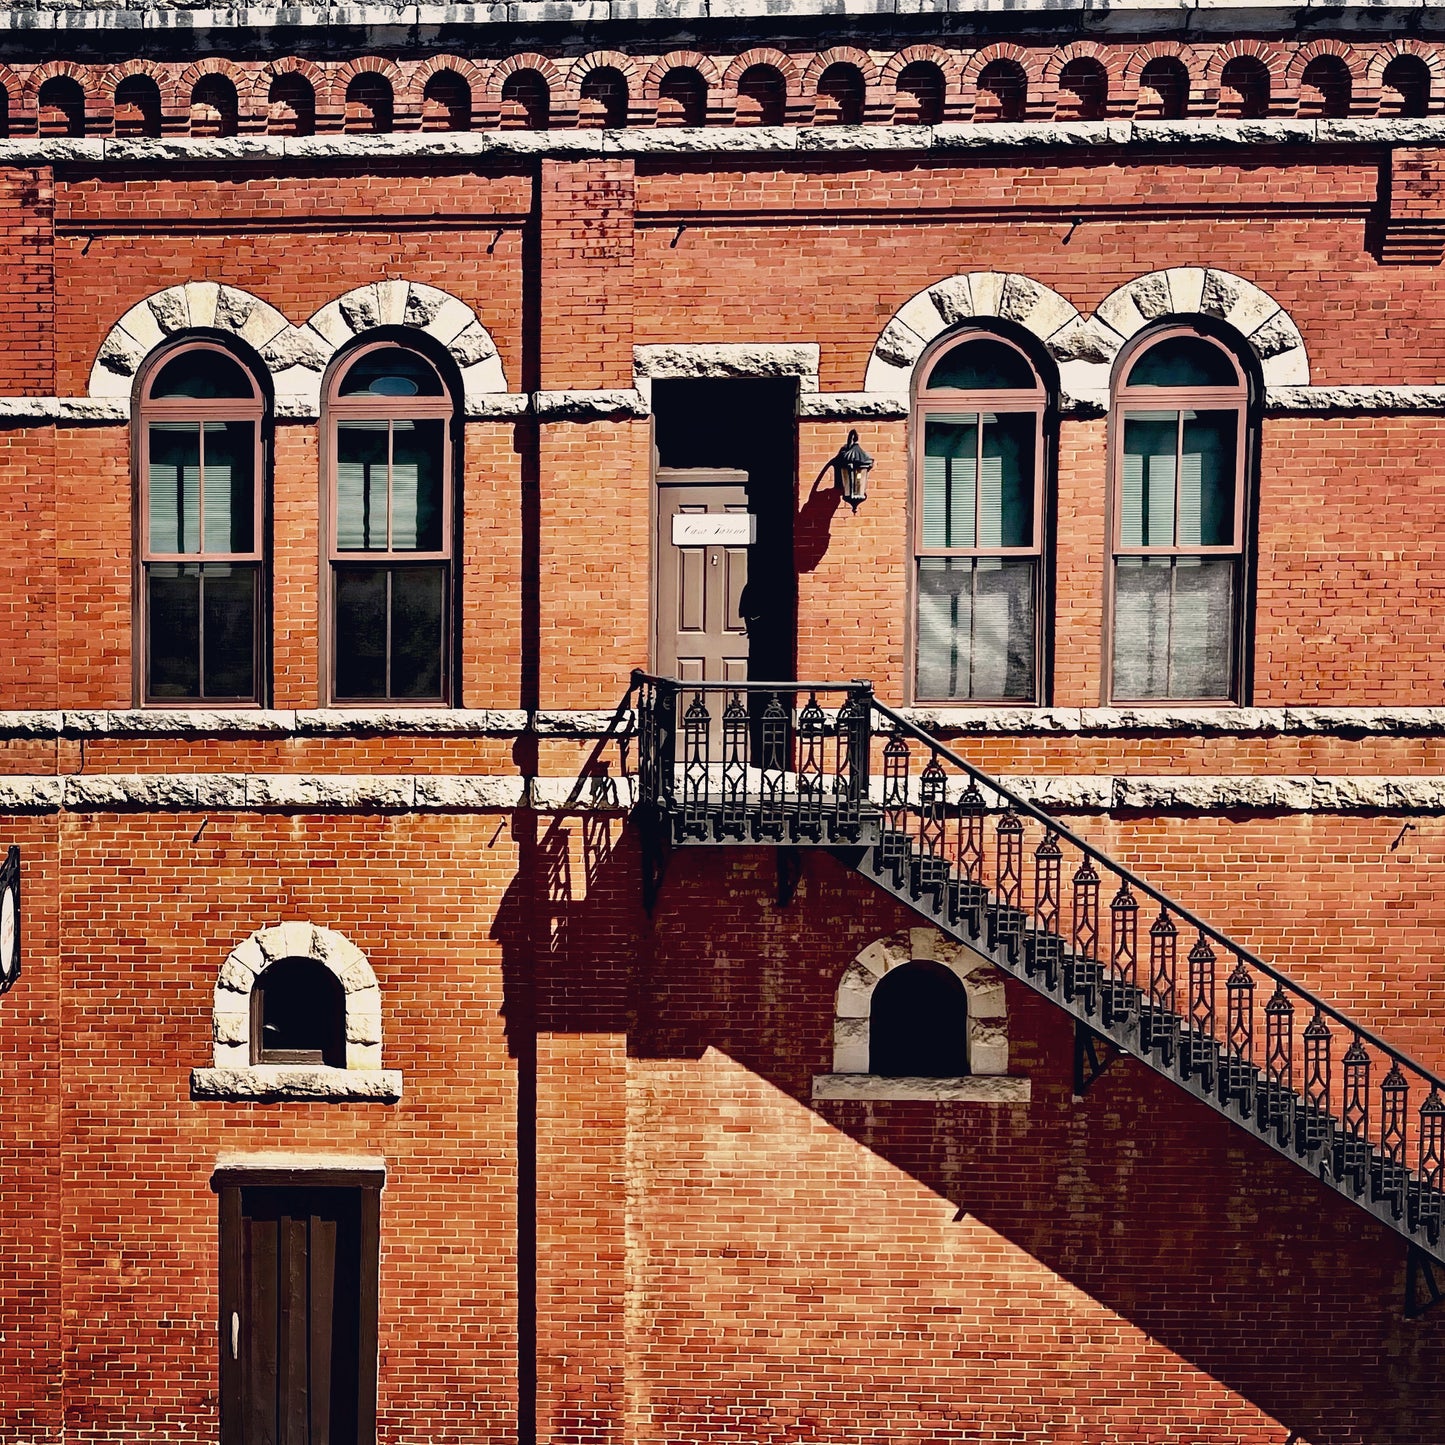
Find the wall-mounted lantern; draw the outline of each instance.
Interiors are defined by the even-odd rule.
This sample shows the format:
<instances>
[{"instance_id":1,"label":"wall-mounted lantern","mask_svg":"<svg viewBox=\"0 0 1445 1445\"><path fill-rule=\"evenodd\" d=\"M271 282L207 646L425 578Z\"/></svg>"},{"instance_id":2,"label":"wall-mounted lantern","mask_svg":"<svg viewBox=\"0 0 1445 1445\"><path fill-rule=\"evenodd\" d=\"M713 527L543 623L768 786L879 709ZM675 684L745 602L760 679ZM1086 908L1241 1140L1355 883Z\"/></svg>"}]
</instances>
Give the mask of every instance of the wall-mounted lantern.
<instances>
[{"instance_id":1,"label":"wall-mounted lantern","mask_svg":"<svg viewBox=\"0 0 1445 1445\"><path fill-rule=\"evenodd\" d=\"M11 845L0 868L0 995L4 994L19 978L21 966L20 925L20 849Z\"/></svg>"},{"instance_id":2,"label":"wall-mounted lantern","mask_svg":"<svg viewBox=\"0 0 1445 1445\"><path fill-rule=\"evenodd\" d=\"M850 430L846 442L829 464L834 468L836 488L854 512L867 497L867 474L874 464L873 459L859 446L857 430Z\"/></svg>"}]
</instances>

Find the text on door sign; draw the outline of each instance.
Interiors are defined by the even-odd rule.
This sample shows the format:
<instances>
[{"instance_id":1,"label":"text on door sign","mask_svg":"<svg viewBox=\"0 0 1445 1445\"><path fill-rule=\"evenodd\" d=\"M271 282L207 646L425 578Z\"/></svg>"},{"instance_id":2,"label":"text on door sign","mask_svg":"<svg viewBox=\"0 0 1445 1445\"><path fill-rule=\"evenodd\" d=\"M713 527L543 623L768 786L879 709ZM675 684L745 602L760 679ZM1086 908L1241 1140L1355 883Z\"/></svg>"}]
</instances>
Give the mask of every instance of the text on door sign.
<instances>
[{"instance_id":1,"label":"text on door sign","mask_svg":"<svg viewBox=\"0 0 1445 1445\"><path fill-rule=\"evenodd\" d=\"M696 546L719 545L738 546L751 545L756 539L756 516L750 513L714 514L674 515L672 519L672 543L676 546Z\"/></svg>"}]
</instances>

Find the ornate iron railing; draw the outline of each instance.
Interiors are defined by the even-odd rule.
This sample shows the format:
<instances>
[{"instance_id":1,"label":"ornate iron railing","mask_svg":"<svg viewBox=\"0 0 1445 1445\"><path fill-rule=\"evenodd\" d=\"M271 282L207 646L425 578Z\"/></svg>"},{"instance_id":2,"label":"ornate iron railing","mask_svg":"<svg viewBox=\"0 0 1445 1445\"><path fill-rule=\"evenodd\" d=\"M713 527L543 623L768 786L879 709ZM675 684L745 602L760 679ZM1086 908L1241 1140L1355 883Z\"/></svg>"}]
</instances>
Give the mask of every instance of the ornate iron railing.
<instances>
[{"instance_id":1,"label":"ornate iron railing","mask_svg":"<svg viewBox=\"0 0 1445 1445\"><path fill-rule=\"evenodd\" d=\"M640 731L639 798L673 843L818 845L852 850L847 859L921 914L1070 1011L1090 1036L1103 1036L1233 1119L1395 1228L1437 1260L1445 1257L1445 1082L1337 1008L1282 973L875 698L868 683L695 684L636 673Z\"/></svg>"}]
</instances>

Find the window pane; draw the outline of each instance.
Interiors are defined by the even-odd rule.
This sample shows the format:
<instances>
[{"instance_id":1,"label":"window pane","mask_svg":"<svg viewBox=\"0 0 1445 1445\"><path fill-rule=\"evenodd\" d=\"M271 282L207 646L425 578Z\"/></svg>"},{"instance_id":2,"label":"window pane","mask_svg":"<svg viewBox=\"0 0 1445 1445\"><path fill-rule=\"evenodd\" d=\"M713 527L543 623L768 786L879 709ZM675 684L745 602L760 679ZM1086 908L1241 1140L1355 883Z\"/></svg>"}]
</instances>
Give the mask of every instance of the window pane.
<instances>
[{"instance_id":1,"label":"window pane","mask_svg":"<svg viewBox=\"0 0 1445 1445\"><path fill-rule=\"evenodd\" d=\"M213 350L197 348L184 351L162 367L152 386L150 394L152 398L254 398L255 388L245 371L237 362Z\"/></svg>"},{"instance_id":2,"label":"window pane","mask_svg":"<svg viewBox=\"0 0 1445 1445\"><path fill-rule=\"evenodd\" d=\"M254 423L246 421L204 423L204 551L248 553L254 549Z\"/></svg>"},{"instance_id":3,"label":"window pane","mask_svg":"<svg viewBox=\"0 0 1445 1445\"><path fill-rule=\"evenodd\" d=\"M397 567L392 574L392 645L391 680L393 697L412 699L440 699L442 695L443 614L445 590L445 567Z\"/></svg>"},{"instance_id":4,"label":"window pane","mask_svg":"<svg viewBox=\"0 0 1445 1445\"><path fill-rule=\"evenodd\" d=\"M210 563L202 569L204 694L208 698L252 699L255 695L255 657L257 574L255 567Z\"/></svg>"},{"instance_id":5,"label":"window pane","mask_svg":"<svg viewBox=\"0 0 1445 1445\"><path fill-rule=\"evenodd\" d=\"M146 569L148 640L148 696L153 699L198 699L200 695L200 567L192 565L154 564Z\"/></svg>"},{"instance_id":6,"label":"window pane","mask_svg":"<svg viewBox=\"0 0 1445 1445\"><path fill-rule=\"evenodd\" d=\"M420 395L441 396L445 392L436 370L418 354L398 347L387 347L368 352L356 361L345 374L338 393L343 396L362 395L404 397Z\"/></svg>"},{"instance_id":7,"label":"window pane","mask_svg":"<svg viewBox=\"0 0 1445 1445\"><path fill-rule=\"evenodd\" d=\"M387 524L387 458L389 422L384 421L345 421L337 424L337 546L339 550L384 550L388 547Z\"/></svg>"},{"instance_id":8,"label":"window pane","mask_svg":"<svg viewBox=\"0 0 1445 1445\"><path fill-rule=\"evenodd\" d=\"M1235 560L1230 559L1124 557L1116 563L1113 692L1118 699L1225 699L1232 695L1232 661L1235 630Z\"/></svg>"},{"instance_id":9,"label":"window pane","mask_svg":"<svg viewBox=\"0 0 1445 1445\"><path fill-rule=\"evenodd\" d=\"M1219 347L1195 337L1175 336L1164 340L1146 350L1133 365L1128 376L1127 386L1193 387L1198 386L1236 386L1240 384L1234 365Z\"/></svg>"},{"instance_id":10,"label":"window pane","mask_svg":"<svg viewBox=\"0 0 1445 1445\"><path fill-rule=\"evenodd\" d=\"M150 423L148 432L149 552L156 554L196 553L200 548L200 424L193 422Z\"/></svg>"},{"instance_id":11,"label":"window pane","mask_svg":"<svg viewBox=\"0 0 1445 1445\"><path fill-rule=\"evenodd\" d=\"M348 567L337 569L335 575L335 622L336 696L363 700L384 698L386 693L387 569L381 567Z\"/></svg>"},{"instance_id":12,"label":"window pane","mask_svg":"<svg viewBox=\"0 0 1445 1445\"><path fill-rule=\"evenodd\" d=\"M931 417L926 420L923 495L923 548L974 547L976 543L976 474L979 418L975 416Z\"/></svg>"},{"instance_id":13,"label":"window pane","mask_svg":"<svg viewBox=\"0 0 1445 1445\"><path fill-rule=\"evenodd\" d=\"M1032 700L1035 695L1035 564L1033 559L924 558L919 560L917 694L925 699Z\"/></svg>"},{"instance_id":14,"label":"window pane","mask_svg":"<svg viewBox=\"0 0 1445 1445\"><path fill-rule=\"evenodd\" d=\"M995 389L1035 389L1039 385L1037 376L1025 358L1010 346L991 338L981 337L961 344L944 354L929 373L926 389L990 390Z\"/></svg>"},{"instance_id":15,"label":"window pane","mask_svg":"<svg viewBox=\"0 0 1445 1445\"><path fill-rule=\"evenodd\" d=\"M1022 547L1034 545L1034 452L1036 420L1034 413L1003 413L984 415L982 471L979 510L979 547Z\"/></svg>"},{"instance_id":16,"label":"window pane","mask_svg":"<svg viewBox=\"0 0 1445 1445\"><path fill-rule=\"evenodd\" d=\"M1175 469L1177 455L1179 412L1133 412L1125 416L1121 493L1120 544L1125 547L1174 547Z\"/></svg>"},{"instance_id":17,"label":"window pane","mask_svg":"<svg viewBox=\"0 0 1445 1445\"><path fill-rule=\"evenodd\" d=\"M1184 412L1179 493L1178 546L1234 546L1237 473L1237 412L1231 411Z\"/></svg>"},{"instance_id":18,"label":"window pane","mask_svg":"<svg viewBox=\"0 0 1445 1445\"><path fill-rule=\"evenodd\" d=\"M393 423L392 546L394 550L438 551L443 547L442 532L444 421L435 419L417 421L399 420Z\"/></svg>"}]
</instances>

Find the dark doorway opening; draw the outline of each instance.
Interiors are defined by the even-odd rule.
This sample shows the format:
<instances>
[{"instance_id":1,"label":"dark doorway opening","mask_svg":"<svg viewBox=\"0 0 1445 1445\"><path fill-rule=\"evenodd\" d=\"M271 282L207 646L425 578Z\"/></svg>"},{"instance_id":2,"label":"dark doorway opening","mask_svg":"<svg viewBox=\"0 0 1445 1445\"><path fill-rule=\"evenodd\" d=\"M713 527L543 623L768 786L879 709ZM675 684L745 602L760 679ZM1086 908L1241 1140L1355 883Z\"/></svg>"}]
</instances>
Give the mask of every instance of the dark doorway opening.
<instances>
[{"instance_id":1,"label":"dark doorway opening","mask_svg":"<svg viewBox=\"0 0 1445 1445\"><path fill-rule=\"evenodd\" d=\"M655 381L653 388L655 465L660 469L730 469L744 474L748 511L756 517L756 539L749 549L747 580L740 606L748 634L748 678L752 681L790 680L796 675L796 571L792 549L796 486L796 382L749 379Z\"/></svg>"}]
</instances>

